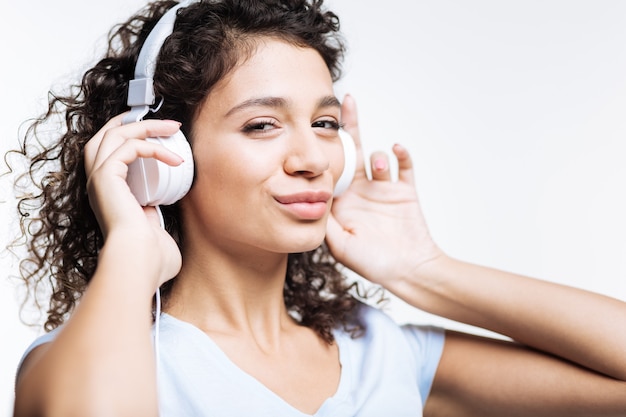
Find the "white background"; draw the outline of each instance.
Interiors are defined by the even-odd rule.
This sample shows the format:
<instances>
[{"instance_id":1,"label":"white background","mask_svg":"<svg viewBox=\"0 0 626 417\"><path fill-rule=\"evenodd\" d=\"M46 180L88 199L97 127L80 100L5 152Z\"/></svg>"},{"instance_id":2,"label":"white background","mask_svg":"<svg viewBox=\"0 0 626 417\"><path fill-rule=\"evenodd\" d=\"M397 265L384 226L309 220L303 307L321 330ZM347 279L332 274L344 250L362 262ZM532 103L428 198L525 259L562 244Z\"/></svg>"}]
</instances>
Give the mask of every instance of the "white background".
<instances>
[{"instance_id":1,"label":"white background","mask_svg":"<svg viewBox=\"0 0 626 417\"><path fill-rule=\"evenodd\" d=\"M626 300L626 33L626 2L618 0L537 0L511 1L489 0L386 0L332 0L350 46L345 79L338 84L338 93L352 92L359 106L363 141L368 152L375 148L389 149L396 140L408 146L414 156L419 195L434 238L450 256L593 290ZM16 146L18 124L42 111L48 89L74 79L100 53L107 30L144 4L138 0L114 0L91 2L72 0L13 2L2 0L0 110L1 152ZM0 415L11 415L15 366L23 351L38 332L19 323L15 284L8 278L17 272L14 258L1 256L0 303ZM14 232L14 204L8 181L0 178L0 238L4 247ZM392 303L390 313L400 321L428 321L455 327L462 327L409 309L399 303Z\"/></svg>"}]
</instances>

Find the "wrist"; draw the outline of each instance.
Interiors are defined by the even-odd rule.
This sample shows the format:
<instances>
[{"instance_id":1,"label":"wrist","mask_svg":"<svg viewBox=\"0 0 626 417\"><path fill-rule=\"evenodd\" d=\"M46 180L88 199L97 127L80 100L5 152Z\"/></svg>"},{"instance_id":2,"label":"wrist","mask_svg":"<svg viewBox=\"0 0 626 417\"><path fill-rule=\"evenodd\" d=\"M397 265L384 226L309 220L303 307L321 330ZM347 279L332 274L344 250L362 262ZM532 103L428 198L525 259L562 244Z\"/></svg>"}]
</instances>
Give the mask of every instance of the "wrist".
<instances>
[{"instance_id":1,"label":"wrist","mask_svg":"<svg viewBox=\"0 0 626 417\"><path fill-rule=\"evenodd\" d=\"M448 292L450 277L455 275L454 271L457 267L460 261L450 257L443 252L439 251L430 258L411 268L406 268L403 273L399 275L397 279L390 283L386 288L395 295L410 304L425 311L432 312L437 309L434 307L442 296Z\"/></svg>"},{"instance_id":2,"label":"wrist","mask_svg":"<svg viewBox=\"0 0 626 417\"><path fill-rule=\"evenodd\" d=\"M159 285L159 277L161 269L160 261L163 257L158 252L158 248L155 247L154 239L144 238L136 234L131 236L127 233L110 233L107 238L98 256L98 264L93 280L104 280L113 285L119 285L127 291L139 295L144 294L150 299Z\"/></svg>"}]
</instances>

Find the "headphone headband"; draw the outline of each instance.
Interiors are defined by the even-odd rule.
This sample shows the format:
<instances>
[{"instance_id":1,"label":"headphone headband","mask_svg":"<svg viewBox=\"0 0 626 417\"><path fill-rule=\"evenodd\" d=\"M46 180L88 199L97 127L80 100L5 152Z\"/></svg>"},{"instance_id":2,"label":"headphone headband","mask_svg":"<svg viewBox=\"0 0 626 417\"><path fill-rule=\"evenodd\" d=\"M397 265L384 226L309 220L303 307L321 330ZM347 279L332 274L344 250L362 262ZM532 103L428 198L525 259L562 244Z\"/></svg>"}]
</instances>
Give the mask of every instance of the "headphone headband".
<instances>
[{"instance_id":1,"label":"headphone headband","mask_svg":"<svg viewBox=\"0 0 626 417\"><path fill-rule=\"evenodd\" d=\"M177 11L181 8L185 7L198 0L187 0L181 2L170 9L161 17L149 34L141 48L135 68L134 79L129 82L128 96L127 103L131 110L129 114L124 118L123 123L130 123L142 120L149 110L151 105L155 104L155 97L153 85L153 78L156 66L156 62L161 48L166 39L171 35L177 15Z\"/></svg>"}]
</instances>

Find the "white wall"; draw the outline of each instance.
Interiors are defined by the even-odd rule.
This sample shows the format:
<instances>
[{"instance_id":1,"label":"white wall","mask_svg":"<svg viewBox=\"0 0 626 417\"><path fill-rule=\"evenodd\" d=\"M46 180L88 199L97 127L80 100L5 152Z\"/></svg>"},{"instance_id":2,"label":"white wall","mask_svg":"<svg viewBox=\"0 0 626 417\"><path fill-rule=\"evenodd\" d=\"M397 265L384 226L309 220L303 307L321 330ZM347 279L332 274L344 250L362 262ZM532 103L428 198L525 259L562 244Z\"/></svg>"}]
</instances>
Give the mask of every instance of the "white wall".
<instances>
[{"instance_id":1,"label":"white wall","mask_svg":"<svg viewBox=\"0 0 626 417\"><path fill-rule=\"evenodd\" d=\"M17 130L20 124L28 118L39 115L46 103L48 89L54 84L60 84L69 79L74 80L86 62L91 61L99 51L93 50L96 43L102 45L108 30L114 24L122 21L145 3L141 0L116 0L98 1L60 0L2 1L3 23L0 27L0 55L2 63L0 67L0 122L0 152L3 157L6 150L17 146ZM0 258L0 339L2 354L0 358L0 416L11 416L13 399L13 384L16 366L24 350L37 334L37 330L21 325L18 315L15 281L7 278L17 273L15 260L3 254ZM2 249L10 239L15 221L14 208L10 186L6 179L0 177L0 242Z\"/></svg>"},{"instance_id":2,"label":"white wall","mask_svg":"<svg viewBox=\"0 0 626 417\"><path fill-rule=\"evenodd\" d=\"M400 141L412 150L421 201L434 238L449 254L463 259L593 290L626 300L626 125L626 2L618 0L531 0L502 2L498 0L387 0L330 0L341 18L350 48L344 80L337 86L340 94L350 91L358 100L363 139L368 151ZM137 0L112 0L101 2L32 0L28 2L3 2L1 95L1 152L16 145L19 123L41 111L49 86L64 82L97 54L92 45L100 43L111 24L121 21L144 2ZM13 372L22 352L37 333L19 324L14 284L4 279L15 272L15 261L3 255L0 259L3 278L0 282L0 331L4 353L0 360L0 414L11 412ZM0 184L0 238L4 245L12 231L7 224L14 219L8 183ZM412 310L396 302L390 312L399 320L430 321L463 328Z\"/></svg>"}]
</instances>

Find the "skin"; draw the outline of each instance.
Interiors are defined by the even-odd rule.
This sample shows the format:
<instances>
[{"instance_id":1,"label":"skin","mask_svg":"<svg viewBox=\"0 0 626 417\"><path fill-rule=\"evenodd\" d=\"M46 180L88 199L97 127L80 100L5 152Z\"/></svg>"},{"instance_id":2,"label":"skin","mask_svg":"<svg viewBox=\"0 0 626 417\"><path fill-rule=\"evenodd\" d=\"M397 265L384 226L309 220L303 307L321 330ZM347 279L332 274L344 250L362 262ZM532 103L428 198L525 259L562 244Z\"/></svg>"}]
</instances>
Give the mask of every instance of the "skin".
<instances>
[{"instance_id":1,"label":"skin","mask_svg":"<svg viewBox=\"0 0 626 417\"><path fill-rule=\"evenodd\" d=\"M625 302L452 259L439 249L428 233L415 189L411 158L400 144L392 147L399 166L398 182L391 182L387 157L378 151L371 156L372 179L366 177L360 145L355 101L348 95L340 108L334 96L331 77L317 52L265 38L251 58L241 64L214 88L195 120L192 138L198 179L181 203L186 236L182 254L160 226L153 208L140 208L125 183L126 165L138 157L154 157L175 166L181 157L141 139L154 135L168 136L180 128L176 122L151 120L122 126L120 117L113 118L89 143L85 150L90 200L106 238L97 270L82 302L54 342L33 351L22 368L16 392L16 416L54 415L157 415L154 359L150 335L150 301L160 283L177 276L166 312L201 329L239 366L300 411L311 414L336 391L340 370L337 346L325 344L311 331L298 325L288 316L281 296L288 252L314 249L325 238L337 260L420 309L502 333L533 347L453 333L447 335L444 351L424 413L428 416L619 416L626 408L626 336L619 328L626 320ZM341 120L355 139L359 156L354 183L338 200L323 202L343 168L341 147L334 124ZM300 208L286 204L302 193L315 202Z\"/></svg>"},{"instance_id":2,"label":"skin","mask_svg":"<svg viewBox=\"0 0 626 417\"><path fill-rule=\"evenodd\" d=\"M356 178L347 193L335 202L328 227L327 241L335 257L351 269L385 288L411 305L434 314L497 332L525 344L512 343L448 332L443 353L424 412L424 416L594 416L623 416L626 409L626 335L622 330L626 317L626 303L613 298L469 263L449 257L432 240L422 214L416 193L411 158L402 146L394 145L393 152L399 162L398 182L390 182L389 164L385 153L375 152L371 157L372 181L367 180L359 160ZM358 129L354 102L348 97L344 102L343 118L347 129L358 139ZM387 242L389 250L364 262L362 254L383 248L376 242Z\"/></svg>"},{"instance_id":3,"label":"skin","mask_svg":"<svg viewBox=\"0 0 626 417\"><path fill-rule=\"evenodd\" d=\"M324 240L333 187L343 168L342 148L336 127L340 121L340 104L334 95L332 81L324 63L314 50L297 48L281 42L269 40L260 44L257 53L216 86L201 110L194 127L194 152L198 173L193 188L182 203L185 243L183 250L183 267L175 282L167 312L202 329L224 350L233 362L299 409L312 414L337 388L340 372L337 346L324 344L310 329L299 326L288 315L282 298L287 253L313 250ZM288 197L303 193L321 202L305 207L290 207Z\"/></svg>"}]
</instances>

